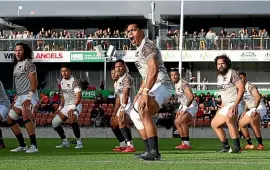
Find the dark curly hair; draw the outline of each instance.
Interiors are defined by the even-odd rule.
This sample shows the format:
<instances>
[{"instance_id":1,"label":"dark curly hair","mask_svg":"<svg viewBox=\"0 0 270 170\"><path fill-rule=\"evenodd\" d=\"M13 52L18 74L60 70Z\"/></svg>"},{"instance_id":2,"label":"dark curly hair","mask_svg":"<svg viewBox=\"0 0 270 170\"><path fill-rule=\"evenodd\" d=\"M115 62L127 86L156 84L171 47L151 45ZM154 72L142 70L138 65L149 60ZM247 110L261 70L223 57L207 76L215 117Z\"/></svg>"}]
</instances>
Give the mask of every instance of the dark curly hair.
<instances>
[{"instance_id":1,"label":"dark curly hair","mask_svg":"<svg viewBox=\"0 0 270 170\"><path fill-rule=\"evenodd\" d=\"M111 69L112 70L110 71L115 70L115 66L114 65Z\"/></svg>"},{"instance_id":2,"label":"dark curly hair","mask_svg":"<svg viewBox=\"0 0 270 170\"><path fill-rule=\"evenodd\" d=\"M17 43L16 46L22 46L22 47L24 50L23 58L24 56L23 60L30 59L32 60L33 58L33 52L31 48L30 48L28 44L22 43ZM16 55L13 59L13 64L16 65L18 61L16 57Z\"/></svg>"},{"instance_id":3,"label":"dark curly hair","mask_svg":"<svg viewBox=\"0 0 270 170\"><path fill-rule=\"evenodd\" d=\"M171 68L170 73L175 72L177 72L179 75L179 73L178 69L172 69Z\"/></svg>"},{"instance_id":4,"label":"dark curly hair","mask_svg":"<svg viewBox=\"0 0 270 170\"><path fill-rule=\"evenodd\" d=\"M217 60L222 59L224 60L228 68L231 68L232 63L230 59L226 54L222 54L222 55L217 56L214 60L215 67L217 67Z\"/></svg>"}]
</instances>

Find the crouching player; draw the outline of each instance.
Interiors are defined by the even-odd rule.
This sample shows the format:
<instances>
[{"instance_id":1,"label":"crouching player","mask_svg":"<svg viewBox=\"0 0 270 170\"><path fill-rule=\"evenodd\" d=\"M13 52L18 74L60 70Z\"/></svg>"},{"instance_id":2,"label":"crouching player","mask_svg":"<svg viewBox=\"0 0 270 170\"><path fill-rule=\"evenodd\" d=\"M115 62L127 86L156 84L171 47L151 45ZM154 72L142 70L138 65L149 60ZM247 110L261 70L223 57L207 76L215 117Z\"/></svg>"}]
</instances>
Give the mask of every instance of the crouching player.
<instances>
[{"instance_id":1,"label":"crouching player","mask_svg":"<svg viewBox=\"0 0 270 170\"><path fill-rule=\"evenodd\" d=\"M117 115L118 119L119 127L123 136L124 137L127 144L127 147L120 147L115 149L114 151L122 152L126 153L130 152L134 152L136 151L133 144L132 139L131 131L128 127L127 125L130 120L129 114L132 109L133 100L135 96L135 88L133 78L127 73L129 72L127 67L124 61L120 59L115 62L115 70L119 77L116 83L116 88L115 86L118 95L117 96L116 103L120 103L120 107L118 108Z\"/></svg>"},{"instance_id":2,"label":"crouching player","mask_svg":"<svg viewBox=\"0 0 270 170\"><path fill-rule=\"evenodd\" d=\"M118 100L116 100L114 106L113 113L111 117L110 125L113 132L116 138L119 142L119 146L117 146L112 150L118 152L125 150L127 147L125 139L121 132L120 128L119 127L117 112L119 110L120 106L120 101ZM117 87L117 81L119 77L117 73L116 72L114 65L112 69L111 67L111 77L114 82L114 92L117 98L119 94L116 87Z\"/></svg>"},{"instance_id":3,"label":"crouching player","mask_svg":"<svg viewBox=\"0 0 270 170\"><path fill-rule=\"evenodd\" d=\"M254 85L247 81L246 74L246 73L241 72L243 73L239 73L239 75L245 85L245 93L243 99L244 102L248 111L243 113L239 121L239 127L240 127L243 134L243 135L247 141L247 146L246 144L245 149L255 149L255 146L252 144L250 136L248 130L247 125L249 125L252 127L253 131L258 143L258 145L257 149L261 150L265 148L264 147L262 140L261 132L259 124L261 119L267 112L265 103L261 99L261 97L255 85Z\"/></svg>"},{"instance_id":4,"label":"crouching player","mask_svg":"<svg viewBox=\"0 0 270 170\"><path fill-rule=\"evenodd\" d=\"M81 89L77 80L71 75L71 71L69 67L65 65L64 64L61 68L61 77L62 75L61 86L62 96L60 105L56 115L52 121L52 125L54 129L58 134L63 141L61 145L55 147L58 148L67 148L71 146L67 140L64 130L61 125L61 123L66 121L68 118L70 121L70 123L77 141L76 149L80 149L84 147L83 146L81 139L80 133L80 129L77 121L82 110L82 103L81 105L82 94Z\"/></svg>"},{"instance_id":5,"label":"crouching player","mask_svg":"<svg viewBox=\"0 0 270 170\"><path fill-rule=\"evenodd\" d=\"M178 98L178 101L180 101L180 105L178 110L177 111L175 121L174 123L179 133L182 140L182 144L179 145L174 148L182 150L191 149L190 141L189 136L189 129L188 125L192 118L192 117L196 116L196 115L198 111L198 105L196 101L194 100L194 96L189 85L185 80L181 79L179 75L178 70L173 70L170 72L170 76L172 81L175 85L175 93Z\"/></svg>"}]
</instances>

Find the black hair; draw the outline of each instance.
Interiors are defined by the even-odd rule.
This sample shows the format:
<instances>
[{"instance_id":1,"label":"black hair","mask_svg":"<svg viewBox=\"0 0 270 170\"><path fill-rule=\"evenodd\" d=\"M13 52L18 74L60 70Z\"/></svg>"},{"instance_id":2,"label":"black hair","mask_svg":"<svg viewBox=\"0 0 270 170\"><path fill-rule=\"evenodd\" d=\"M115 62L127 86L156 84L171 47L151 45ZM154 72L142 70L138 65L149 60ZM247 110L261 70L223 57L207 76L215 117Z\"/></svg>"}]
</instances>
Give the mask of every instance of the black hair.
<instances>
[{"instance_id":1,"label":"black hair","mask_svg":"<svg viewBox=\"0 0 270 170\"><path fill-rule=\"evenodd\" d=\"M224 60L228 68L231 68L231 65L232 63L230 59L226 54L222 54L222 55L217 56L214 60L215 67L217 67L217 60L222 59Z\"/></svg>"},{"instance_id":2,"label":"black hair","mask_svg":"<svg viewBox=\"0 0 270 170\"><path fill-rule=\"evenodd\" d=\"M115 70L115 66L114 65L111 69L112 70L110 71Z\"/></svg>"},{"instance_id":3,"label":"black hair","mask_svg":"<svg viewBox=\"0 0 270 170\"><path fill-rule=\"evenodd\" d=\"M144 22L138 22L134 21L136 22L130 22L128 25L127 23L127 27L131 25L137 25L135 26L139 29L143 29L146 28L146 23Z\"/></svg>"},{"instance_id":4,"label":"black hair","mask_svg":"<svg viewBox=\"0 0 270 170\"><path fill-rule=\"evenodd\" d=\"M245 72L241 72L240 71L239 76L241 75L245 77L246 77L246 73Z\"/></svg>"},{"instance_id":5,"label":"black hair","mask_svg":"<svg viewBox=\"0 0 270 170\"><path fill-rule=\"evenodd\" d=\"M31 48L30 48L28 44L22 43L17 43L16 46L22 46L23 50L24 50L23 59L23 60L28 59L32 60L33 58L33 52ZM15 55L13 58L13 64L16 65L18 61Z\"/></svg>"},{"instance_id":6,"label":"black hair","mask_svg":"<svg viewBox=\"0 0 270 170\"><path fill-rule=\"evenodd\" d=\"M118 59L114 62L116 63L120 62L121 63L124 65L125 65L125 61L121 59Z\"/></svg>"},{"instance_id":7,"label":"black hair","mask_svg":"<svg viewBox=\"0 0 270 170\"><path fill-rule=\"evenodd\" d=\"M172 69L171 68L170 73L173 72L177 72L179 75L179 73L178 69Z\"/></svg>"},{"instance_id":8,"label":"black hair","mask_svg":"<svg viewBox=\"0 0 270 170\"><path fill-rule=\"evenodd\" d=\"M62 68L66 68L70 70L71 70L69 65L67 64L62 64L61 66L61 70Z\"/></svg>"}]
</instances>

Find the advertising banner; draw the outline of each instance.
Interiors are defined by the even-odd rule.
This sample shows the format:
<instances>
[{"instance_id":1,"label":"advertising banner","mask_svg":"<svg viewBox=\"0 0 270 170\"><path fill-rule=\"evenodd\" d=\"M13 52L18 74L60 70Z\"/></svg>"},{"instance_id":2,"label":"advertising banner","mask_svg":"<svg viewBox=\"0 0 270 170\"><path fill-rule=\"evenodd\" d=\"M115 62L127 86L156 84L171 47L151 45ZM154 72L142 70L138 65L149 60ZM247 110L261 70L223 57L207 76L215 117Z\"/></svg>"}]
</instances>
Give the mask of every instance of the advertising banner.
<instances>
[{"instance_id":1,"label":"advertising banner","mask_svg":"<svg viewBox=\"0 0 270 170\"><path fill-rule=\"evenodd\" d=\"M69 57L70 52L64 51L34 51L33 54L33 61L36 62L70 62L70 55ZM15 58L15 53L12 51L0 51L0 62L11 62L13 58L14 56Z\"/></svg>"},{"instance_id":2,"label":"advertising banner","mask_svg":"<svg viewBox=\"0 0 270 170\"><path fill-rule=\"evenodd\" d=\"M70 52L70 62L104 62L104 61L103 57L100 57L98 56L96 51L84 51L82 52Z\"/></svg>"}]
</instances>

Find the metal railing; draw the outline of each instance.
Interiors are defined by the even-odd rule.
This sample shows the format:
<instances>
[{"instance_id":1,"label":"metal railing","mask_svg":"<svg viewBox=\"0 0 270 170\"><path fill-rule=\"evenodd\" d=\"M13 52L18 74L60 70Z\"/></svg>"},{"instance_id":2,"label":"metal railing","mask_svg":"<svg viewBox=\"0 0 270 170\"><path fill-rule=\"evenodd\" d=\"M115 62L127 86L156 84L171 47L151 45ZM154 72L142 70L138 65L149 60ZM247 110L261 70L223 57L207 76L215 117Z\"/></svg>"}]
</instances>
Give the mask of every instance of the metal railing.
<instances>
[{"instance_id":1,"label":"metal railing","mask_svg":"<svg viewBox=\"0 0 270 170\"><path fill-rule=\"evenodd\" d=\"M195 37L184 37L183 44L183 50L265 50L270 49L270 38L255 38L251 37L247 38L219 38L219 37L212 39L201 38ZM157 44L160 49L167 50L179 50L179 37L173 37L175 38L167 37L158 37L157 40Z\"/></svg>"},{"instance_id":2,"label":"metal railing","mask_svg":"<svg viewBox=\"0 0 270 170\"><path fill-rule=\"evenodd\" d=\"M135 46L132 46L128 38L95 38L91 39L83 38L57 39L59 38L45 38L43 39L0 39L0 51L13 51L16 43L21 42L27 43L35 51L89 51L94 50L94 46L101 45L105 50L108 49L109 45L112 45L116 47L116 50L135 50ZM184 37L183 50L266 50L270 49L270 38L219 38L213 39ZM157 46L162 50L179 50L179 37L172 38L168 37L157 37L156 42Z\"/></svg>"},{"instance_id":3,"label":"metal railing","mask_svg":"<svg viewBox=\"0 0 270 170\"><path fill-rule=\"evenodd\" d=\"M91 39L83 38L72 38L68 39L50 38L46 38L42 39L0 39L0 51L13 51L16 44L17 43L21 42L26 43L34 50L32 51L89 51L94 50L94 46L100 45L106 50L111 45L115 46L117 50L127 50L136 49L131 44L129 39L125 38L106 38L108 39L100 38L95 38Z\"/></svg>"}]
</instances>

